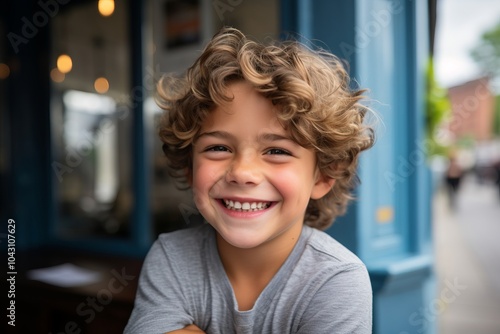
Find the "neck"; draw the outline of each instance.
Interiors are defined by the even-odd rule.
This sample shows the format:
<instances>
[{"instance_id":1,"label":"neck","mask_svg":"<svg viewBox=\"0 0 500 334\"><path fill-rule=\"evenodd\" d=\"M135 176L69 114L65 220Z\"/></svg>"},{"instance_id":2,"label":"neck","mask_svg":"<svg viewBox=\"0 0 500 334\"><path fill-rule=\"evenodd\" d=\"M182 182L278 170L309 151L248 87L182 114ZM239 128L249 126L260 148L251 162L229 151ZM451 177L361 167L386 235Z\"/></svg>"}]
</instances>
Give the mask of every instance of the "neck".
<instances>
[{"instance_id":1,"label":"neck","mask_svg":"<svg viewBox=\"0 0 500 334\"><path fill-rule=\"evenodd\" d=\"M243 277L251 279L268 281L273 277L289 256L297 242L301 232L301 226L291 233L285 233L268 242L253 248L247 249L238 248L228 243L217 233L217 244L220 258L227 275L230 280L239 279Z\"/></svg>"}]
</instances>

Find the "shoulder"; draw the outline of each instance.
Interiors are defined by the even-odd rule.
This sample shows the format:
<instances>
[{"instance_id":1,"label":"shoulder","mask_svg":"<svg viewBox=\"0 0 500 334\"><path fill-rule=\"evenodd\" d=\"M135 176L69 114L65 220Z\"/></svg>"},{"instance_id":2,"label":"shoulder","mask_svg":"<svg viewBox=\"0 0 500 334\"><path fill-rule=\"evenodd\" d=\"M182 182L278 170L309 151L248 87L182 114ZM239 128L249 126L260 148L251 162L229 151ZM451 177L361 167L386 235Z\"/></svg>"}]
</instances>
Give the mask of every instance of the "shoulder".
<instances>
[{"instance_id":1,"label":"shoulder","mask_svg":"<svg viewBox=\"0 0 500 334\"><path fill-rule=\"evenodd\" d=\"M126 329L125 333L162 333L171 331L193 323L193 318L204 314L205 300L207 300L206 277L206 258L204 250L211 246L211 238L213 230L208 226L199 226L169 233L161 234L152 246L143 264L133 311Z\"/></svg>"},{"instance_id":2,"label":"shoulder","mask_svg":"<svg viewBox=\"0 0 500 334\"><path fill-rule=\"evenodd\" d=\"M203 253L203 249L208 243L207 242L213 235L213 229L207 224L195 227L179 230L172 232L160 234L149 252L148 257L161 255L163 256L181 258L189 258L191 261L198 256Z\"/></svg>"},{"instance_id":3,"label":"shoulder","mask_svg":"<svg viewBox=\"0 0 500 334\"><path fill-rule=\"evenodd\" d=\"M176 277L175 282L186 284L186 278L196 278L193 282L202 277L208 261L206 254L214 252L211 248L214 243L212 239L213 233L211 226L202 225L197 227L189 228L168 233L160 234L158 238L154 243L146 256L141 272L142 276L149 277L148 281L163 280L167 277L171 280Z\"/></svg>"},{"instance_id":4,"label":"shoulder","mask_svg":"<svg viewBox=\"0 0 500 334\"><path fill-rule=\"evenodd\" d=\"M314 258L314 261L327 262L334 266L352 266L356 267L359 266L364 267L363 262L352 252L339 242L325 232L306 226L304 227L306 230L310 230L310 236L307 241L306 246L306 251L312 254Z\"/></svg>"},{"instance_id":5,"label":"shoulder","mask_svg":"<svg viewBox=\"0 0 500 334\"><path fill-rule=\"evenodd\" d=\"M352 252L332 237L326 233L306 226L306 230L310 228L309 234L304 251L299 261L298 268L299 275L308 275L318 288L324 285L330 287L338 292L345 289L346 291L354 289L366 290L367 293L371 293L371 285L367 269L364 263Z\"/></svg>"},{"instance_id":6,"label":"shoulder","mask_svg":"<svg viewBox=\"0 0 500 334\"><path fill-rule=\"evenodd\" d=\"M211 226L207 224L204 224L199 226L179 230L172 232L167 233L163 233L158 236L158 242L162 244L185 245L185 242L189 241L193 242L202 241L209 237L212 232Z\"/></svg>"},{"instance_id":7,"label":"shoulder","mask_svg":"<svg viewBox=\"0 0 500 334\"><path fill-rule=\"evenodd\" d=\"M335 239L324 232L304 226L305 246L292 274L288 280L288 284L286 292L296 300L294 305L297 305L296 325L298 329L295 333L371 333L372 301L372 290L367 268L358 257ZM324 319L330 319L326 323ZM298 295L297 291L302 291Z\"/></svg>"}]
</instances>

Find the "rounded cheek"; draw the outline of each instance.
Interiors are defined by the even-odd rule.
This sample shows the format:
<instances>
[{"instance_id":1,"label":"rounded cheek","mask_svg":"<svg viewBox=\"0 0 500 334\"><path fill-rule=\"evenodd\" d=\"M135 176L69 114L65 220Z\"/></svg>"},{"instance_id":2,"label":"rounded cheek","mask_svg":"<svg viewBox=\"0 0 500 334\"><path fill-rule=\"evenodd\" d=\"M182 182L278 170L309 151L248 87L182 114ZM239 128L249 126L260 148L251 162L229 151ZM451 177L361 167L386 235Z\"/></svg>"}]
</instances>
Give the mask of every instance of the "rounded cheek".
<instances>
[{"instance_id":1,"label":"rounded cheek","mask_svg":"<svg viewBox=\"0 0 500 334\"><path fill-rule=\"evenodd\" d=\"M312 172L304 169L300 169L298 170L292 170L282 171L275 174L276 176L273 182L275 187L281 195L283 200L293 206L307 206L310 196L312 184ZM311 174L311 177L306 176Z\"/></svg>"},{"instance_id":2,"label":"rounded cheek","mask_svg":"<svg viewBox=\"0 0 500 334\"><path fill-rule=\"evenodd\" d=\"M202 169L195 166L193 170L193 182L192 187L194 203L200 211L202 208L204 206L208 198L208 191L206 188L208 185L207 181L205 177Z\"/></svg>"},{"instance_id":3,"label":"rounded cheek","mask_svg":"<svg viewBox=\"0 0 500 334\"><path fill-rule=\"evenodd\" d=\"M283 172L276 173L273 179L273 185L278 191L281 195L284 200L291 198L289 197L297 196L297 192L300 191L300 182L299 182L296 174L292 172L287 172L283 171Z\"/></svg>"},{"instance_id":4,"label":"rounded cheek","mask_svg":"<svg viewBox=\"0 0 500 334\"><path fill-rule=\"evenodd\" d=\"M192 189L193 195L193 200L195 205L199 208L203 203L204 202L203 199L202 193L198 187L194 187L194 185Z\"/></svg>"},{"instance_id":5,"label":"rounded cheek","mask_svg":"<svg viewBox=\"0 0 500 334\"><path fill-rule=\"evenodd\" d=\"M200 212L205 215L211 211L212 205L210 199L213 198L218 198L217 193L219 188L217 180L218 180L215 170L206 165L205 166L197 165L195 163L193 170L193 183L192 188L193 192L194 202Z\"/></svg>"}]
</instances>

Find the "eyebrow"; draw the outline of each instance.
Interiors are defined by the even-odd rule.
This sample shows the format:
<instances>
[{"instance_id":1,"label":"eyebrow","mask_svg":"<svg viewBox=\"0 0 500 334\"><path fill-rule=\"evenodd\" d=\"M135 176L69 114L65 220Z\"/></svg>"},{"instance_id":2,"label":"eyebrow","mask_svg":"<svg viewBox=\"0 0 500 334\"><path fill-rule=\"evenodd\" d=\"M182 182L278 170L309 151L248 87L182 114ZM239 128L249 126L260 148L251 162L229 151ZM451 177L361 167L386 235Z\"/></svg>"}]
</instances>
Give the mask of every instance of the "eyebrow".
<instances>
[{"instance_id":1,"label":"eyebrow","mask_svg":"<svg viewBox=\"0 0 500 334\"><path fill-rule=\"evenodd\" d=\"M258 136L257 140L260 142L270 142L286 140L295 143L290 137L274 133L263 133ZM213 137L217 138L230 140L235 138L235 136L228 132L224 131L212 131L208 132L205 132L200 134L196 137L195 141L202 137L207 136Z\"/></svg>"}]
</instances>

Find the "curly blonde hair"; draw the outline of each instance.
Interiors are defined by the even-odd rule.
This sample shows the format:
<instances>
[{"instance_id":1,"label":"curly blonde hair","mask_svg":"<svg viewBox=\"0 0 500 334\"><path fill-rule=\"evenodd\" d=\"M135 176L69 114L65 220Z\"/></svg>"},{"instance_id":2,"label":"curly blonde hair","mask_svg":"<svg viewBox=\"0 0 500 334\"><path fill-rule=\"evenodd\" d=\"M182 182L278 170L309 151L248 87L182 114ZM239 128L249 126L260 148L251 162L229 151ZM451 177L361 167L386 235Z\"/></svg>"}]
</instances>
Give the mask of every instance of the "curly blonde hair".
<instances>
[{"instance_id":1,"label":"curly blonde hair","mask_svg":"<svg viewBox=\"0 0 500 334\"><path fill-rule=\"evenodd\" d=\"M206 116L217 106L232 99L226 93L228 86L236 81L243 80L249 83L259 92L277 106L277 116L294 141L304 147L316 151L317 166L322 175L336 180L334 186L323 198L309 201L305 216L305 223L314 228L327 229L337 216L345 213L348 202L353 198L351 192L357 182L356 171L359 153L374 144L374 130L362 122L369 109L360 103L364 90L351 89L348 74L340 59L325 51L314 51L295 41L289 41L266 45L248 39L239 30L226 27L217 33L208 44L201 55L182 77L164 76L158 84L158 104L165 112L160 125L159 132L171 175L185 181L192 177L192 146Z\"/></svg>"}]
</instances>

